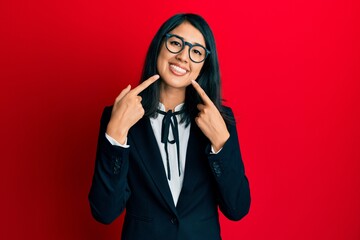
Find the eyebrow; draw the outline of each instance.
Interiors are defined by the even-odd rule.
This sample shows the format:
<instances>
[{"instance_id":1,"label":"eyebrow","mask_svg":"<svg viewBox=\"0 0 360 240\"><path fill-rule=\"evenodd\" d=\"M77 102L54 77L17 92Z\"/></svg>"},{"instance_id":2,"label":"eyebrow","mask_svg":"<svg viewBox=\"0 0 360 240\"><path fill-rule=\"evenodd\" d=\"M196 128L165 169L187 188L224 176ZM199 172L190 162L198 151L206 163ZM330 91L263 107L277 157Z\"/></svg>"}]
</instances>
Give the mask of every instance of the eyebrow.
<instances>
[{"instance_id":1,"label":"eyebrow","mask_svg":"<svg viewBox=\"0 0 360 240\"><path fill-rule=\"evenodd\" d=\"M194 45L199 45L205 47L205 44L201 44L197 42L190 42L185 40L184 37L181 36L177 34L171 33L169 33L176 36L182 39L183 41L188 42Z\"/></svg>"}]
</instances>

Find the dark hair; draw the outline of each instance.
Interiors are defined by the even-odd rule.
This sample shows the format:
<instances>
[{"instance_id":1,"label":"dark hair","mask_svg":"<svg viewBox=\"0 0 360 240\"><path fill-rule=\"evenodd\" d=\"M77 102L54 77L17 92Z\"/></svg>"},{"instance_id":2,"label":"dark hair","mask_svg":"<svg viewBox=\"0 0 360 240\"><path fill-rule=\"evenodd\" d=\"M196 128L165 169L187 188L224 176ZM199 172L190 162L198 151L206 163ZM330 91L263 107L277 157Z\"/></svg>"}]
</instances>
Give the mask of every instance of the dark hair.
<instances>
[{"instance_id":1,"label":"dark hair","mask_svg":"<svg viewBox=\"0 0 360 240\"><path fill-rule=\"evenodd\" d=\"M184 22L188 22L201 32L204 37L206 46L211 53L206 59L197 80L200 85L219 110L222 115L227 122L231 123L233 120L224 110L221 104L221 84L218 60L214 36L208 24L201 16L194 14L177 14L166 21L160 28L154 37L149 47L146 57L140 83L157 73L157 60L163 41L165 34L171 31ZM145 112L145 116L151 117L156 116L160 97L160 80L145 89L141 94L142 102ZM198 115L197 104L203 102L192 85L189 85L186 90L184 109L182 121L186 121L187 124Z\"/></svg>"}]
</instances>

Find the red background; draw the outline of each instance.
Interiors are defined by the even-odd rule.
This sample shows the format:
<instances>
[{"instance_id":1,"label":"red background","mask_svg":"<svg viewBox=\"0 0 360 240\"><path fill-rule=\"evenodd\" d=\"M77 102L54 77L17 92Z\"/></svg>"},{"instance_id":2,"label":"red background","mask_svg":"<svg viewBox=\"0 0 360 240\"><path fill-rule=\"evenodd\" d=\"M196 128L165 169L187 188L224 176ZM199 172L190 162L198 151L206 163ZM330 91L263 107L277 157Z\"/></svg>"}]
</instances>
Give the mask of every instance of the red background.
<instances>
[{"instance_id":1,"label":"red background","mask_svg":"<svg viewBox=\"0 0 360 240\"><path fill-rule=\"evenodd\" d=\"M358 0L302 0L208 1L184 0L180 1L156 0L143 2L106 0L102 1L76 0L71 1L19 0L1 0L0 7L1 130L0 205L1 210L0 239L119 239L122 216L109 226L102 225L92 220L87 199L92 177L100 115L104 106L112 104L115 97L129 83L137 85L147 48L155 32L168 17L179 12L193 12L202 14L212 27L217 41L223 81L223 94L236 114L243 156L251 186L252 204L249 215L239 222L232 222L221 217L223 239L275 239L279 240L298 239L360 239L360 110L359 106L360 80L360 5Z\"/></svg>"}]
</instances>

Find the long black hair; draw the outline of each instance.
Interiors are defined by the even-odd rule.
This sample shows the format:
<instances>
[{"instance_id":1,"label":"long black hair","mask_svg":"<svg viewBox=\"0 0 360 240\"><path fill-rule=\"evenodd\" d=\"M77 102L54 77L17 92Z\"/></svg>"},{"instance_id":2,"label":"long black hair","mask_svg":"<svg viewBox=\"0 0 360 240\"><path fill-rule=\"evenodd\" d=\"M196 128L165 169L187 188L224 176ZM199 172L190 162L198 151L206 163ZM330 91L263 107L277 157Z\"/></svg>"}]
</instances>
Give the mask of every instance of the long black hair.
<instances>
[{"instance_id":1,"label":"long black hair","mask_svg":"<svg viewBox=\"0 0 360 240\"><path fill-rule=\"evenodd\" d=\"M178 14L173 16L163 23L154 37L149 47L145 60L143 71L140 82L144 81L153 75L157 73L157 60L164 38L165 34L171 31L184 22L188 22L201 32L205 40L206 47L211 52L205 61L197 80L199 84L216 106L227 123L232 123L233 120L224 110L221 103L221 87L220 74L217 54L214 36L207 22L200 16L195 14L188 13L186 14ZM160 80L145 89L141 94L142 102L145 112L145 116L151 117L156 116L156 111L158 108L160 97ZM198 115L197 104L203 102L192 85L189 85L186 90L184 109L182 121L186 121L187 124Z\"/></svg>"}]
</instances>

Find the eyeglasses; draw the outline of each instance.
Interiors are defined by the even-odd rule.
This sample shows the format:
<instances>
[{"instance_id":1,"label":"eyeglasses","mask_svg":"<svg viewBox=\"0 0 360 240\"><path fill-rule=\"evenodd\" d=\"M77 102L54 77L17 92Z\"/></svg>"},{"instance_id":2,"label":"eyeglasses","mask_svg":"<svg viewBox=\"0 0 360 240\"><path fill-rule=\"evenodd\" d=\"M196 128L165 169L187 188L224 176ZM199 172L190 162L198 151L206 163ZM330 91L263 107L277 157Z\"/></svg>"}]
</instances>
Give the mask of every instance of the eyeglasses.
<instances>
[{"instance_id":1,"label":"eyeglasses","mask_svg":"<svg viewBox=\"0 0 360 240\"><path fill-rule=\"evenodd\" d=\"M165 45L169 52L173 53L174 54L180 53L185 47L187 44L189 47L189 56L190 60L196 63L200 63L203 62L210 53L210 51L203 46L199 44L192 44L188 42L184 41L185 40L181 37L174 34L166 33L166 38Z\"/></svg>"}]
</instances>

